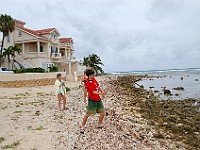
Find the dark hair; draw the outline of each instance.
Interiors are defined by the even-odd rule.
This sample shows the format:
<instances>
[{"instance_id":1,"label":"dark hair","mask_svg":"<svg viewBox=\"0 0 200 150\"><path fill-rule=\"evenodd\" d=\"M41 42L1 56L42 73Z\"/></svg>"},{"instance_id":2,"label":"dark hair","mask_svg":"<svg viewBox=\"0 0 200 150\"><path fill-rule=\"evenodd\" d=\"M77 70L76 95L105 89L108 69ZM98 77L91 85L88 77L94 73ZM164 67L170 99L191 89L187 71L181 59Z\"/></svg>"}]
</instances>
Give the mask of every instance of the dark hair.
<instances>
[{"instance_id":1,"label":"dark hair","mask_svg":"<svg viewBox=\"0 0 200 150\"><path fill-rule=\"evenodd\" d=\"M57 78L63 76L60 74L61 73L57 74Z\"/></svg>"},{"instance_id":2,"label":"dark hair","mask_svg":"<svg viewBox=\"0 0 200 150\"><path fill-rule=\"evenodd\" d=\"M93 75L94 75L95 72L91 69L88 69L86 72L86 76L90 77L88 76Z\"/></svg>"}]
</instances>

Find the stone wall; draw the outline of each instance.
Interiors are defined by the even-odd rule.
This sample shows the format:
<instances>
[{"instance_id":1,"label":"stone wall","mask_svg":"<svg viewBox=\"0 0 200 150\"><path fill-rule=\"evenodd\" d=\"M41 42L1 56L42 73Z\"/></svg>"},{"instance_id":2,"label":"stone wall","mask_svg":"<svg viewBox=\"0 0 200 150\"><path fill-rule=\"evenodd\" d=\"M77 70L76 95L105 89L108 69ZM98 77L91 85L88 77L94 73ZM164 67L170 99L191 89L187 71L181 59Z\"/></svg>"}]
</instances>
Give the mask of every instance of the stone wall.
<instances>
[{"instance_id":1,"label":"stone wall","mask_svg":"<svg viewBox=\"0 0 200 150\"><path fill-rule=\"evenodd\" d=\"M52 85L54 84L56 79L56 74L58 73L30 73L28 74L12 74L6 75L0 74L0 88L15 88L26 87L43 86ZM74 80L74 77L69 75L66 76L65 73L61 73L63 77L63 80L68 81L70 82Z\"/></svg>"}]
</instances>

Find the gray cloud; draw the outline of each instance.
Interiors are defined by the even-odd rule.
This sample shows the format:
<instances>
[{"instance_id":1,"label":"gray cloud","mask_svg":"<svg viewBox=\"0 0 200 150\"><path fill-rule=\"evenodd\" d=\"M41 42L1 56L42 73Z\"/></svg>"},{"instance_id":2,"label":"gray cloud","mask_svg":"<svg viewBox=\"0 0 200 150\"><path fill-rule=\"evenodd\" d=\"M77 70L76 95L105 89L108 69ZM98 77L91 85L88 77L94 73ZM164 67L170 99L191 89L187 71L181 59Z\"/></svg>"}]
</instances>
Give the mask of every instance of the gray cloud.
<instances>
[{"instance_id":1,"label":"gray cloud","mask_svg":"<svg viewBox=\"0 0 200 150\"><path fill-rule=\"evenodd\" d=\"M50 27L57 27L63 37L74 37L76 51L75 54L80 60L86 55L93 53L100 55L105 65L104 69L107 71L117 71L140 70L178 68L195 67L199 67L200 43L200 0L97 0L93 1L89 0L55 0L40 0L30 1L20 0L16 1L6 0L1 0L1 5L0 7L1 13L6 13L12 15L13 17L27 22L27 27L35 29Z\"/></svg>"}]
</instances>

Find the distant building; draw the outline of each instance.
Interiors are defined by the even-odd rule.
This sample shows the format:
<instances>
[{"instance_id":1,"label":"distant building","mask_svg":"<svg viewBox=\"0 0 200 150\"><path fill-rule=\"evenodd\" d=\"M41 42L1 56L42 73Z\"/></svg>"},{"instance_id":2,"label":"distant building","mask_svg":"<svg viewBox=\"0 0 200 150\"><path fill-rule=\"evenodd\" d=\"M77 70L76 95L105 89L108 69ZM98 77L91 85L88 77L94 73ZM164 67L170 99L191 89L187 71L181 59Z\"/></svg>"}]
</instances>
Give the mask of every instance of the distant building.
<instances>
[{"instance_id":1,"label":"distant building","mask_svg":"<svg viewBox=\"0 0 200 150\"><path fill-rule=\"evenodd\" d=\"M65 71L69 74L75 73L73 72L76 71L78 67L78 63L73 55L74 51L75 51L73 45L74 43L72 38L59 38L60 34L58 30L55 28L51 28L36 30L29 29L25 27L25 22L17 20L15 20L15 30L6 37L4 43L4 48L8 48L7 47L16 45L22 50L20 54L15 56L14 60L15 68L19 68L20 67L25 68L40 67L46 69L44 70L48 70L48 66L49 67L54 65L59 67L59 71ZM4 66L10 68L5 58L5 60L3 64Z\"/></svg>"}]
</instances>

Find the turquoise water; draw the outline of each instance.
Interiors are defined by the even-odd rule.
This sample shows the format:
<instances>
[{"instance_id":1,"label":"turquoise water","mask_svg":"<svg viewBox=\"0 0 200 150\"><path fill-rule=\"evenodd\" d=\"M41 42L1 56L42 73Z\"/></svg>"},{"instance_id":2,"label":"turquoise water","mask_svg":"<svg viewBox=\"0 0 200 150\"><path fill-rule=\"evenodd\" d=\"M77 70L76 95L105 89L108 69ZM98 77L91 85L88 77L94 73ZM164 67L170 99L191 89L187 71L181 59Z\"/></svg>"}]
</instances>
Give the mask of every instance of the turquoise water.
<instances>
[{"instance_id":1,"label":"turquoise water","mask_svg":"<svg viewBox=\"0 0 200 150\"><path fill-rule=\"evenodd\" d=\"M175 70L164 70L152 71L130 73L133 74L147 74L150 76L160 76L160 78L150 78L142 79L144 80L138 82L138 84L143 85L146 90L150 90L150 86L155 88L151 88L152 91L159 91L159 93L153 93L158 96L165 100L168 99L180 100L188 98L193 98L200 99L200 70L199 68L195 68L195 69ZM171 91L172 95L169 96L165 96L163 93L163 87L165 87ZM183 87L184 89L184 91L175 90L172 88L176 88L177 87Z\"/></svg>"}]
</instances>

